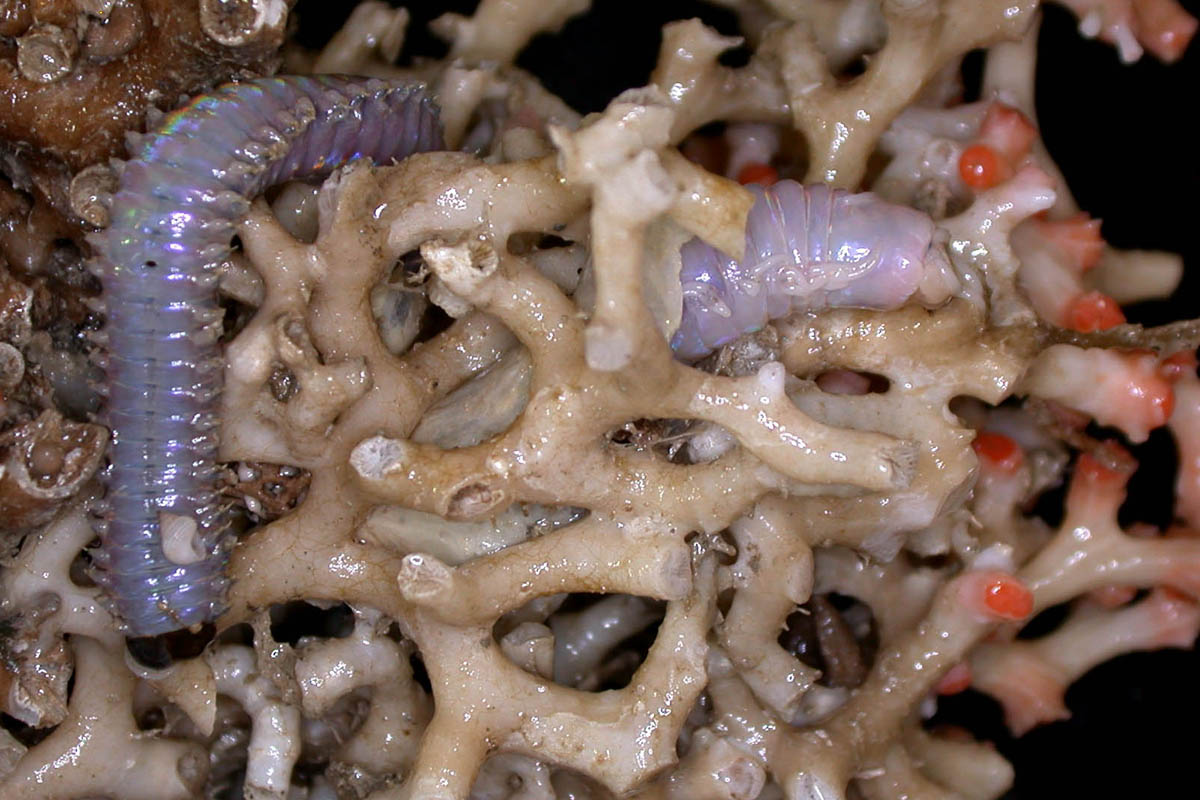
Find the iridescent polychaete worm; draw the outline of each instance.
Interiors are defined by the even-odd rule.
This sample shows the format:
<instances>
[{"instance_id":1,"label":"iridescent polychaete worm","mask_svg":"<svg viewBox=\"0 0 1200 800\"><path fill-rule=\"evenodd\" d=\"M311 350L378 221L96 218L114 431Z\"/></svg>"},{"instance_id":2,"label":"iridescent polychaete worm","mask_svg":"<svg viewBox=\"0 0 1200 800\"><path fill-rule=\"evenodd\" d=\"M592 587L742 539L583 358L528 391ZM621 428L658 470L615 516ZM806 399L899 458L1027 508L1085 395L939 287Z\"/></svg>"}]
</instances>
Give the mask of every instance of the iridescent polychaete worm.
<instances>
[{"instance_id":1,"label":"iridescent polychaete worm","mask_svg":"<svg viewBox=\"0 0 1200 800\"><path fill-rule=\"evenodd\" d=\"M795 312L829 307L896 308L914 296L931 303L940 303L958 285L942 246L934 240L935 226L928 216L914 209L889 203L869 193L856 194L820 184L805 186L787 179L767 188L751 185L756 200L747 218L745 259L739 263L699 239L691 239L681 249L683 306L682 321L671 342L678 358L695 361L746 333L761 329L767 322Z\"/></svg>"},{"instance_id":2,"label":"iridescent polychaete worm","mask_svg":"<svg viewBox=\"0 0 1200 800\"><path fill-rule=\"evenodd\" d=\"M150 636L210 621L221 608L227 582L224 569L231 545L225 511L216 491L216 409L224 365L217 344L223 314L216 297L217 267L229 257L235 222L248 211L250 199L282 181L325 174L360 157L382 163L442 147L437 108L420 86L354 78L316 76L268 78L226 85L166 116L158 129L145 136L120 172L119 188L111 200L111 226L93 237L107 318L106 421L113 433L104 505L98 527L102 546L94 554L98 578L131 636Z\"/></svg>"}]
</instances>

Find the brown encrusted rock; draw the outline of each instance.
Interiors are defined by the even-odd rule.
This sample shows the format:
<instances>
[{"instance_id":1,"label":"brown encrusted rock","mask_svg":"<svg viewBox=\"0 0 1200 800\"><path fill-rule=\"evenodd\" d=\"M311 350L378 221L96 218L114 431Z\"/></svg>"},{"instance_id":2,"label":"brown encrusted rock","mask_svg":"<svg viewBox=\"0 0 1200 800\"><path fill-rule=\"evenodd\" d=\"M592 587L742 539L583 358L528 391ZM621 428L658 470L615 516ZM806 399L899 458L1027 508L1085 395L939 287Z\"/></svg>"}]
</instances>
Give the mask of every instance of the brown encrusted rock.
<instances>
[{"instance_id":1,"label":"brown encrusted rock","mask_svg":"<svg viewBox=\"0 0 1200 800\"><path fill-rule=\"evenodd\" d=\"M13 534L28 530L49 520L62 503L74 495L99 467L108 441L107 431L103 426L66 420L57 411L47 410L35 419L18 426L0 436L0 534Z\"/></svg>"},{"instance_id":2,"label":"brown encrusted rock","mask_svg":"<svg viewBox=\"0 0 1200 800\"><path fill-rule=\"evenodd\" d=\"M70 225L62 214L44 201L34 201L0 179L0 263L5 262L18 275L52 274L56 265L62 261L60 250L67 245L78 250L71 238L79 231ZM5 164L5 169L15 163L10 159Z\"/></svg>"},{"instance_id":3,"label":"brown encrusted rock","mask_svg":"<svg viewBox=\"0 0 1200 800\"><path fill-rule=\"evenodd\" d=\"M16 286L20 292L34 292L33 304L25 303L27 322L36 330L82 324L92 312L87 306L88 299L99 295L100 283L86 268L83 244L77 241L78 229L44 201L33 201L0 181L0 301L12 294ZM79 174L92 180L76 181L80 194L105 192L107 167L97 165ZM0 337L14 344L27 344L29 331L17 341L5 335L9 328L5 321L6 306L0 306Z\"/></svg>"},{"instance_id":4,"label":"brown encrusted rock","mask_svg":"<svg viewBox=\"0 0 1200 800\"><path fill-rule=\"evenodd\" d=\"M311 479L311 472L293 466L258 462L243 462L226 471L222 479L222 492L234 502L239 503L261 520L269 522L290 513L306 497Z\"/></svg>"},{"instance_id":5,"label":"brown encrusted rock","mask_svg":"<svg viewBox=\"0 0 1200 800\"><path fill-rule=\"evenodd\" d=\"M13 37L0 46L0 94L6 101L0 108L0 164L18 188L47 199L63 214L70 214L69 185L74 173L109 158L124 156L123 133L143 130L148 108L172 108L180 96L197 93L234 77L269 74L278 66L277 50L283 41L291 0L135 0L36 3L15 1L0 9L0 34Z\"/></svg>"},{"instance_id":6,"label":"brown encrusted rock","mask_svg":"<svg viewBox=\"0 0 1200 800\"><path fill-rule=\"evenodd\" d=\"M34 292L31 288L11 275L7 270L0 266L0 341L19 347L28 342L32 332L32 308L34 300Z\"/></svg>"}]
</instances>

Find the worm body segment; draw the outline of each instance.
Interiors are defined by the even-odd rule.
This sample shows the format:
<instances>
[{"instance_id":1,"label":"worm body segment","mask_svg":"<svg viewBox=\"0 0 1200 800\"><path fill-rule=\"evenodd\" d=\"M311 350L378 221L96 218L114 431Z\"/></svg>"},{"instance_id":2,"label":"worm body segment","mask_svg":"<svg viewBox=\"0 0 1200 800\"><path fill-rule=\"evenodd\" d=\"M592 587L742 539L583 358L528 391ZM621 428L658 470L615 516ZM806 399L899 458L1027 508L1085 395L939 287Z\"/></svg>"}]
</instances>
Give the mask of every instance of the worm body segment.
<instances>
[{"instance_id":1,"label":"worm body segment","mask_svg":"<svg viewBox=\"0 0 1200 800\"><path fill-rule=\"evenodd\" d=\"M321 175L361 157L382 163L442 146L436 108L420 87L353 78L316 76L268 78L224 86L165 117L159 129L147 135L123 170L113 201L111 225L95 238L107 312L107 422L113 433L105 512L99 526L102 547L94 554L100 581L131 636L149 636L210 621L221 608L227 581L224 568L231 545L222 504L216 494L216 407L224 368L217 344L222 316L216 295L217 267L229 256L235 221L247 211L250 199L275 184L291 179Z\"/></svg>"},{"instance_id":2,"label":"worm body segment","mask_svg":"<svg viewBox=\"0 0 1200 800\"><path fill-rule=\"evenodd\" d=\"M895 308L915 293L925 275L924 265L935 231L930 217L911 208L890 204L868 193L855 194L821 185L806 186L785 179L768 188L748 186L757 198L747 218L744 262L732 259L698 238L688 241L681 250L683 305L682 321L671 343L679 358L696 360L740 336L796 311L834 307Z\"/></svg>"}]
</instances>

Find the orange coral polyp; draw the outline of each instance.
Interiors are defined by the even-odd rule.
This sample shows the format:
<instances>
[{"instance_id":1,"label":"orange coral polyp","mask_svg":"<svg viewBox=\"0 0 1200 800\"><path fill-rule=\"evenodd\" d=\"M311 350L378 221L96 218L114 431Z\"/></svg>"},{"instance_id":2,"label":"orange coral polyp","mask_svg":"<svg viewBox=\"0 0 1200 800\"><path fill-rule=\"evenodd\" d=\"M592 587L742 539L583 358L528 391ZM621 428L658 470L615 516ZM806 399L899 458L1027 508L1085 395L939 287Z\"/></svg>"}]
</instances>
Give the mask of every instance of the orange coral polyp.
<instances>
[{"instance_id":1,"label":"orange coral polyp","mask_svg":"<svg viewBox=\"0 0 1200 800\"><path fill-rule=\"evenodd\" d=\"M744 185L753 183L764 186L771 186L779 180L779 173L775 168L767 164L756 162L745 165L738 173L737 181Z\"/></svg>"},{"instance_id":2,"label":"orange coral polyp","mask_svg":"<svg viewBox=\"0 0 1200 800\"><path fill-rule=\"evenodd\" d=\"M1065 326L1080 332L1087 333L1105 330L1127 322L1125 316L1116 301L1099 291L1093 290L1079 295L1070 305L1066 312Z\"/></svg>"},{"instance_id":3,"label":"orange coral polyp","mask_svg":"<svg viewBox=\"0 0 1200 800\"><path fill-rule=\"evenodd\" d=\"M1008 177L1011 171L994 149L984 144L975 144L964 149L959 159L958 170L963 183L975 191L981 191L995 187Z\"/></svg>"},{"instance_id":4,"label":"orange coral polyp","mask_svg":"<svg viewBox=\"0 0 1200 800\"><path fill-rule=\"evenodd\" d=\"M1024 455L1022 449L1013 439L1005 435L987 431L981 431L973 441L972 446L984 464L996 468L1005 473L1013 473L1024 463Z\"/></svg>"},{"instance_id":5,"label":"orange coral polyp","mask_svg":"<svg viewBox=\"0 0 1200 800\"><path fill-rule=\"evenodd\" d=\"M1075 481L1092 486L1117 488L1123 487L1136 468L1136 463L1126 449L1109 440L1103 447L1104 459L1110 463L1106 464L1091 453L1085 452L1080 455L1075 467Z\"/></svg>"},{"instance_id":6,"label":"orange coral polyp","mask_svg":"<svg viewBox=\"0 0 1200 800\"><path fill-rule=\"evenodd\" d=\"M997 619L1009 621L1020 621L1025 619L1033 612L1034 600L1032 592L1014 576L998 573L987 581L983 601L987 608Z\"/></svg>"}]
</instances>

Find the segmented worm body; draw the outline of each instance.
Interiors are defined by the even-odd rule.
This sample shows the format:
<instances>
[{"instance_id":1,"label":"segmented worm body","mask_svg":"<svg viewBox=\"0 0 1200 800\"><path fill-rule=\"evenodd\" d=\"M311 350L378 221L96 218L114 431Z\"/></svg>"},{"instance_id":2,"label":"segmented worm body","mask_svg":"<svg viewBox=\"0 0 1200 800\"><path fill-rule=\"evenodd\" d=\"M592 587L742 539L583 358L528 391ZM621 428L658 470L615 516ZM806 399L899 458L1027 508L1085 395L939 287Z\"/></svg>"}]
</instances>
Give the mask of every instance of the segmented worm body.
<instances>
[{"instance_id":1,"label":"segmented worm body","mask_svg":"<svg viewBox=\"0 0 1200 800\"><path fill-rule=\"evenodd\" d=\"M220 610L227 581L224 570L230 546L225 516L216 491L216 409L223 367L217 344L222 315L216 296L217 267L229 256L235 223L248 209L250 199L281 181L323 174L361 157L382 163L442 146L436 108L420 87L350 77L272 77L224 86L167 116L158 130L147 135L122 172L109 227L95 238L107 312L107 422L113 434L104 519L99 525L102 544L95 556L101 582L132 636L154 635L208 621Z\"/></svg>"},{"instance_id":2,"label":"segmented worm body","mask_svg":"<svg viewBox=\"0 0 1200 800\"><path fill-rule=\"evenodd\" d=\"M806 186L785 179L768 188L748 186L757 198L747 218L744 262L735 261L699 239L692 239L681 249L682 267L683 315L671 345L680 359L695 360L740 336L796 311L832 307L895 308L912 296L926 277L935 225L929 217L917 210L888 203L868 193L855 194L821 185Z\"/></svg>"}]
</instances>

